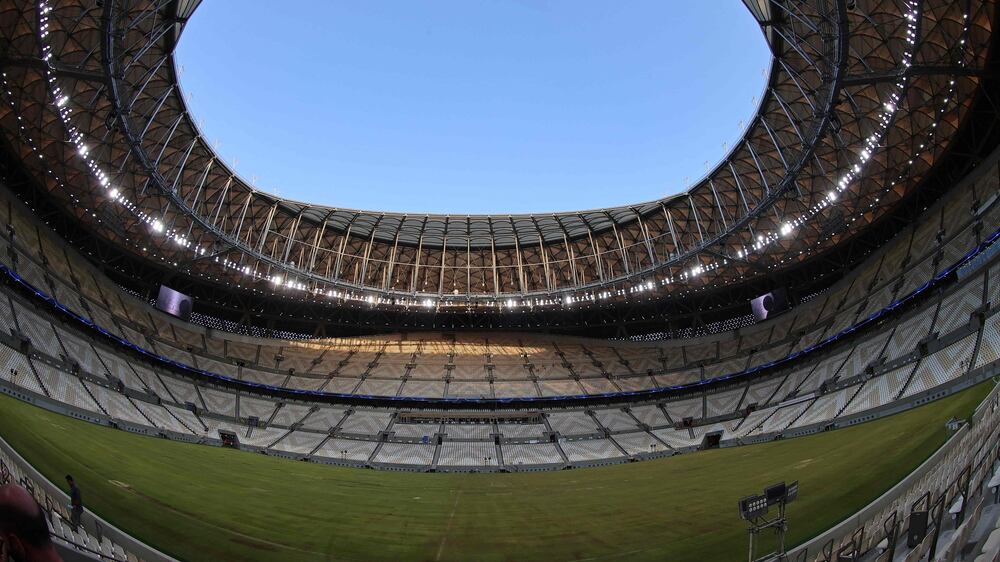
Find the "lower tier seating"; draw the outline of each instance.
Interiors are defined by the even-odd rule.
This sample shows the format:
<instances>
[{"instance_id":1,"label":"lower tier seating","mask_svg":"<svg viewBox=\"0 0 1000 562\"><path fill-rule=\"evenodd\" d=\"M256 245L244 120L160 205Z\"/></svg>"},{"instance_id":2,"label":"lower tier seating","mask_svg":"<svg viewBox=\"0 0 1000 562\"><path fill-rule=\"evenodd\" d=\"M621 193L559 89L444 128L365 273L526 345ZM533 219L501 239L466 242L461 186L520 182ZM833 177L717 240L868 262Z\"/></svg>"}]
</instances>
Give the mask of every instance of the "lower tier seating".
<instances>
[{"instance_id":1,"label":"lower tier seating","mask_svg":"<svg viewBox=\"0 0 1000 562\"><path fill-rule=\"evenodd\" d=\"M1000 313L986 297L1000 282L1000 262L967 275L920 306L788 367L759 378L655 401L615 403L576 407L541 406L535 411L497 410L492 418L478 419L482 412L450 411L431 421L404 416L401 408L338 405L294 400L197 381L130 356L107 341L96 340L70 323L52 319L15 291L4 289L0 295L0 315L13 330L0 335L0 389L29 396L50 408L135 430L179 439L219 441L225 436L244 448L324 462L424 470L521 470L619 462L676 453L708 446L737 444L817 431L831 424L844 424L874 416L896 406L914 403L962 381L995 373L1000 355ZM963 310L942 316L945 305Z\"/></svg>"}]
</instances>

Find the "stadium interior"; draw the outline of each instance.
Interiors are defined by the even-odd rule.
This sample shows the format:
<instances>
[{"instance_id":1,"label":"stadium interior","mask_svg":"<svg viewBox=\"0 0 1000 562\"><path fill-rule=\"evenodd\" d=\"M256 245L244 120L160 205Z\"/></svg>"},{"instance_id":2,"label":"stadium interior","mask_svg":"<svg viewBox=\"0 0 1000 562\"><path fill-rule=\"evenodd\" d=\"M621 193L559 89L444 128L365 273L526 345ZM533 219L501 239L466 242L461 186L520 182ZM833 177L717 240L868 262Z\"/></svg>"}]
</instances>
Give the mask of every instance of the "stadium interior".
<instances>
[{"instance_id":1,"label":"stadium interior","mask_svg":"<svg viewBox=\"0 0 1000 562\"><path fill-rule=\"evenodd\" d=\"M38 500L63 560L739 560L758 560L839 561L1000 560L1000 286L1000 107L995 0L745 0L774 56L756 116L723 160L684 193L624 207L540 215L416 215L315 206L255 189L216 155L186 108L172 54L199 0L11 0L0 4L0 453L0 483L23 486ZM74 524L63 476L70 471L89 495L81 525Z\"/></svg>"}]
</instances>

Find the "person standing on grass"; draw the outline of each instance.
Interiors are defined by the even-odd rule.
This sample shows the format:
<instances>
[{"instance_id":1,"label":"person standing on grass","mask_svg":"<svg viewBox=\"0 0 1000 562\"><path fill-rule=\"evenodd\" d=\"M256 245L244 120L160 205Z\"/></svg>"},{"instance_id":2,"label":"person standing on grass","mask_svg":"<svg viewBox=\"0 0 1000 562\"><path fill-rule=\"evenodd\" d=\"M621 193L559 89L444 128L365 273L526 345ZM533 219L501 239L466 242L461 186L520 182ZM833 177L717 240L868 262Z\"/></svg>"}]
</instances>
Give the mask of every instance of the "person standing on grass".
<instances>
[{"instance_id":1,"label":"person standing on grass","mask_svg":"<svg viewBox=\"0 0 1000 562\"><path fill-rule=\"evenodd\" d=\"M66 480L70 488L70 493L71 525L74 532L76 532L80 524L83 510L81 493L74 480L71 475L67 475Z\"/></svg>"}]
</instances>

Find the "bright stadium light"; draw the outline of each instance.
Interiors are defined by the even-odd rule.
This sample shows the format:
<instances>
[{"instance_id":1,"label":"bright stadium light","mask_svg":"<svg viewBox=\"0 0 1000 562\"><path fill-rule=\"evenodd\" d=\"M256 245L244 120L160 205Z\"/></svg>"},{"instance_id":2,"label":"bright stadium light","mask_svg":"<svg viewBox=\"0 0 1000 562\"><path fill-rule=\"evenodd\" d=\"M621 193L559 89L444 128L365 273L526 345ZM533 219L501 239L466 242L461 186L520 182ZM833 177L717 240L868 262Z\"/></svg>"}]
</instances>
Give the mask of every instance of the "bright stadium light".
<instances>
[{"instance_id":1,"label":"bright stadium light","mask_svg":"<svg viewBox=\"0 0 1000 562\"><path fill-rule=\"evenodd\" d=\"M749 520L764 515L768 512L768 504L766 496L762 495L754 495L741 498L738 505L739 507L741 518L745 520Z\"/></svg>"},{"instance_id":2,"label":"bright stadium light","mask_svg":"<svg viewBox=\"0 0 1000 562\"><path fill-rule=\"evenodd\" d=\"M798 480L789 484L782 482L767 487L762 494L747 496L739 500L738 505L740 517L748 523L749 543L749 560L785 560L785 534L787 529L786 506L797 498L798 486ZM760 558L756 557L757 535L766 530L772 530L777 538L775 551ZM772 517L767 517L771 507L777 507L778 513Z\"/></svg>"}]
</instances>

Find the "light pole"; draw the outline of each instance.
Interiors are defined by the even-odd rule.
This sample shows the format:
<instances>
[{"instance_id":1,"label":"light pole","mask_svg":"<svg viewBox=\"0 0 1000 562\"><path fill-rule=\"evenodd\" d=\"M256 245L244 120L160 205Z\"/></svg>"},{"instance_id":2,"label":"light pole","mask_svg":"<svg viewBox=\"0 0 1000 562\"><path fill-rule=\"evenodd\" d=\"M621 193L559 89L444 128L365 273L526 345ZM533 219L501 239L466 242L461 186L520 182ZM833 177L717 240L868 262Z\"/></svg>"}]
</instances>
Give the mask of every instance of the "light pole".
<instances>
[{"instance_id":1,"label":"light pole","mask_svg":"<svg viewBox=\"0 0 1000 562\"><path fill-rule=\"evenodd\" d=\"M741 518L748 522L749 544L748 562L754 562L769 560L785 560L785 534L787 530L786 505L791 502L797 497L798 489L798 480L787 485L783 482L767 487L763 494L747 496L739 500L738 504ZM759 558L755 558L756 540L758 534L767 529L772 529L777 536L777 542L776 551ZM778 513L772 517L768 516L769 508L777 505Z\"/></svg>"}]
</instances>

